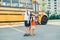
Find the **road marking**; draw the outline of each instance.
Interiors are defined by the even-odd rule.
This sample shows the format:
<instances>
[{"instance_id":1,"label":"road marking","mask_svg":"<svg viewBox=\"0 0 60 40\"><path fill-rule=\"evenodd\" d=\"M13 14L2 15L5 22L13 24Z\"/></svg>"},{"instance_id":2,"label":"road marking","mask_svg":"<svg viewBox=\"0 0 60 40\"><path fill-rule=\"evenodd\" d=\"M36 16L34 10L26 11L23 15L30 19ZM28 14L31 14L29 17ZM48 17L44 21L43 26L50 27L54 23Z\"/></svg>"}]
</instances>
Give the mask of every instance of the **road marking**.
<instances>
[{"instance_id":1,"label":"road marking","mask_svg":"<svg viewBox=\"0 0 60 40\"><path fill-rule=\"evenodd\" d=\"M27 33L25 31L19 30L20 29L10 27L10 28L15 30L21 33Z\"/></svg>"}]
</instances>

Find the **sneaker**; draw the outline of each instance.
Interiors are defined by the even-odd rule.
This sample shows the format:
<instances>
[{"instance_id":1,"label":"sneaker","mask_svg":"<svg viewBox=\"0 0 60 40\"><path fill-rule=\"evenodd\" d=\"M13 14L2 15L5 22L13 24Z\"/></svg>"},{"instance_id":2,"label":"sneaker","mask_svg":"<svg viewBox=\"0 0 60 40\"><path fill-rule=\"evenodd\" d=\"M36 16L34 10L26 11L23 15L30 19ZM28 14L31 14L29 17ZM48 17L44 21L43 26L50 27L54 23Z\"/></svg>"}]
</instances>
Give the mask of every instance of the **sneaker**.
<instances>
[{"instance_id":1,"label":"sneaker","mask_svg":"<svg viewBox=\"0 0 60 40\"><path fill-rule=\"evenodd\" d=\"M30 34L28 34L28 36L33 36Z\"/></svg>"},{"instance_id":2,"label":"sneaker","mask_svg":"<svg viewBox=\"0 0 60 40\"><path fill-rule=\"evenodd\" d=\"M31 34L24 34L24 38L26 36L31 36Z\"/></svg>"},{"instance_id":3,"label":"sneaker","mask_svg":"<svg viewBox=\"0 0 60 40\"><path fill-rule=\"evenodd\" d=\"M28 36L28 34L24 34L24 38L26 36Z\"/></svg>"}]
</instances>

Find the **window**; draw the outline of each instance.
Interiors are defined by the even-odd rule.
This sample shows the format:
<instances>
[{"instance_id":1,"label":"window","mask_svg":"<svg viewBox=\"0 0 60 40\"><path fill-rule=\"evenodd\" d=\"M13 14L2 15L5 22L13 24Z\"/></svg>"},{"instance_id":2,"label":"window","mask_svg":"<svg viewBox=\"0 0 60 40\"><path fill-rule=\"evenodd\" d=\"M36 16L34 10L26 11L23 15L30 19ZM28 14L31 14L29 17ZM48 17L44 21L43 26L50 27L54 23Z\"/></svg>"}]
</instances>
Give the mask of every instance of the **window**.
<instances>
[{"instance_id":1,"label":"window","mask_svg":"<svg viewBox=\"0 0 60 40\"><path fill-rule=\"evenodd\" d=\"M28 1L22 0L20 0L20 6L18 7L23 8L27 7L26 6L27 3L28 8L32 8L32 0L26 0Z\"/></svg>"},{"instance_id":2,"label":"window","mask_svg":"<svg viewBox=\"0 0 60 40\"><path fill-rule=\"evenodd\" d=\"M54 2L55 5L57 2Z\"/></svg>"},{"instance_id":3,"label":"window","mask_svg":"<svg viewBox=\"0 0 60 40\"><path fill-rule=\"evenodd\" d=\"M48 7L48 9L51 9L51 7Z\"/></svg>"},{"instance_id":4,"label":"window","mask_svg":"<svg viewBox=\"0 0 60 40\"><path fill-rule=\"evenodd\" d=\"M29 8L32 8L32 0L27 0L27 4Z\"/></svg>"},{"instance_id":5,"label":"window","mask_svg":"<svg viewBox=\"0 0 60 40\"><path fill-rule=\"evenodd\" d=\"M47 4L52 4L50 2Z\"/></svg>"},{"instance_id":6,"label":"window","mask_svg":"<svg viewBox=\"0 0 60 40\"><path fill-rule=\"evenodd\" d=\"M28 4L32 3L32 0L27 0L27 3L30 3Z\"/></svg>"},{"instance_id":7,"label":"window","mask_svg":"<svg viewBox=\"0 0 60 40\"><path fill-rule=\"evenodd\" d=\"M50 6L52 5L47 5Z\"/></svg>"},{"instance_id":8,"label":"window","mask_svg":"<svg viewBox=\"0 0 60 40\"><path fill-rule=\"evenodd\" d=\"M56 9L58 8L53 8Z\"/></svg>"},{"instance_id":9,"label":"window","mask_svg":"<svg viewBox=\"0 0 60 40\"><path fill-rule=\"evenodd\" d=\"M20 0L20 4L19 7L21 8L25 8L25 4L26 4L25 0Z\"/></svg>"},{"instance_id":10,"label":"window","mask_svg":"<svg viewBox=\"0 0 60 40\"><path fill-rule=\"evenodd\" d=\"M20 2L25 3L26 3L25 0L20 0Z\"/></svg>"},{"instance_id":11,"label":"window","mask_svg":"<svg viewBox=\"0 0 60 40\"><path fill-rule=\"evenodd\" d=\"M18 0L12 0L12 7L18 7Z\"/></svg>"},{"instance_id":12,"label":"window","mask_svg":"<svg viewBox=\"0 0 60 40\"><path fill-rule=\"evenodd\" d=\"M0 1L0 7L1 5L1 0Z\"/></svg>"},{"instance_id":13,"label":"window","mask_svg":"<svg viewBox=\"0 0 60 40\"><path fill-rule=\"evenodd\" d=\"M3 0L2 4L0 5L5 6L10 6L10 0Z\"/></svg>"},{"instance_id":14,"label":"window","mask_svg":"<svg viewBox=\"0 0 60 40\"><path fill-rule=\"evenodd\" d=\"M51 0L47 0L49 1Z\"/></svg>"},{"instance_id":15,"label":"window","mask_svg":"<svg viewBox=\"0 0 60 40\"><path fill-rule=\"evenodd\" d=\"M28 8L32 8L32 4L27 4L28 6Z\"/></svg>"},{"instance_id":16,"label":"window","mask_svg":"<svg viewBox=\"0 0 60 40\"><path fill-rule=\"evenodd\" d=\"M57 0L53 0L55 1Z\"/></svg>"},{"instance_id":17,"label":"window","mask_svg":"<svg viewBox=\"0 0 60 40\"><path fill-rule=\"evenodd\" d=\"M58 5L53 5L56 6Z\"/></svg>"},{"instance_id":18,"label":"window","mask_svg":"<svg viewBox=\"0 0 60 40\"><path fill-rule=\"evenodd\" d=\"M20 3L19 7L21 8L25 8L25 3Z\"/></svg>"},{"instance_id":19,"label":"window","mask_svg":"<svg viewBox=\"0 0 60 40\"><path fill-rule=\"evenodd\" d=\"M57 10L55 10L55 13L57 13Z\"/></svg>"}]
</instances>

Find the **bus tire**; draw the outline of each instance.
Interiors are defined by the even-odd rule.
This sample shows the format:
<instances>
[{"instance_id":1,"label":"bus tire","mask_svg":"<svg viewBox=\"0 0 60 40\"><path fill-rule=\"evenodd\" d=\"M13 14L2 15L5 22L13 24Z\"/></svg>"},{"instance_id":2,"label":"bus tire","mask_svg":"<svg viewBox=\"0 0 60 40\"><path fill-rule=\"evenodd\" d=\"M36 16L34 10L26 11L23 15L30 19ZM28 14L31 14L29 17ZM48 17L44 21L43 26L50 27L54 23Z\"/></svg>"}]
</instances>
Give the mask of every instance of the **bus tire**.
<instances>
[{"instance_id":1,"label":"bus tire","mask_svg":"<svg viewBox=\"0 0 60 40\"><path fill-rule=\"evenodd\" d=\"M42 25L46 25L48 21L48 17L47 16L43 16L41 22Z\"/></svg>"}]
</instances>

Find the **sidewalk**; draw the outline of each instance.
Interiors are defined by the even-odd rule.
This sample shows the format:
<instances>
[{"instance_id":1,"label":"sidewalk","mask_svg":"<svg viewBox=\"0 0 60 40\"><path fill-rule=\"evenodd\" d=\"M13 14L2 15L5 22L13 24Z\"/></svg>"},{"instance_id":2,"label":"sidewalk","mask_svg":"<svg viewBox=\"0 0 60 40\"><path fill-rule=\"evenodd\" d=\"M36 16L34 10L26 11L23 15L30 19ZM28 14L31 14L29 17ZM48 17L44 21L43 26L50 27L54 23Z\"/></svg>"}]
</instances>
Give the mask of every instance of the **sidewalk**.
<instances>
[{"instance_id":1,"label":"sidewalk","mask_svg":"<svg viewBox=\"0 0 60 40\"><path fill-rule=\"evenodd\" d=\"M13 27L11 26L15 27L20 26L24 26L24 22L16 22L12 23L0 23L0 28L9 27Z\"/></svg>"},{"instance_id":2,"label":"sidewalk","mask_svg":"<svg viewBox=\"0 0 60 40\"><path fill-rule=\"evenodd\" d=\"M60 22L60 20L48 20L48 22Z\"/></svg>"},{"instance_id":3,"label":"sidewalk","mask_svg":"<svg viewBox=\"0 0 60 40\"><path fill-rule=\"evenodd\" d=\"M0 28L9 27L15 27L20 26L24 26L24 22L16 22L12 23L0 23ZM60 20L49 20L47 24L56 25L60 25Z\"/></svg>"},{"instance_id":4,"label":"sidewalk","mask_svg":"<svg viewBox=\"0 0 60 40\"><path fill-rule=\"evenodd\" d=\"M48 20L48 23L46 24L56 25L60 25L60 20Z\"/></svg>"}]
</instances>

